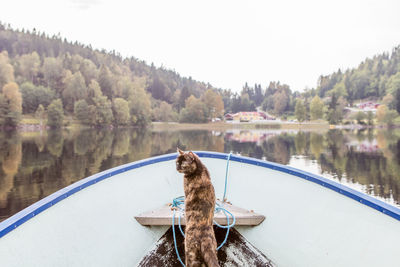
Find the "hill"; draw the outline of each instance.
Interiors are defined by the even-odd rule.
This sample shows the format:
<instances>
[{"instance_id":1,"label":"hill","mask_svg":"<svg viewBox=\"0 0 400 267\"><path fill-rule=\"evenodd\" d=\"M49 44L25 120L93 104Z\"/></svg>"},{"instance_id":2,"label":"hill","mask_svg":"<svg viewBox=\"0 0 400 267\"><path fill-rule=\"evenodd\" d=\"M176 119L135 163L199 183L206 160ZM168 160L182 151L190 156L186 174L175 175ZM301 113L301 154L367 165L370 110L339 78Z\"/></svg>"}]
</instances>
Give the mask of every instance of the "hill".
<instances>
[{"instance_id":1,"label":"hill","mask_svg":"<svg viewBox=\"0 0 400 267\"><path fill-rule=\"evenodd\" d=\"M58 36L50 36L36 31L14 30L8 25L0 24L0 89L7 85L8 90L14 93L7 93L3 90L0 100L0 116L2 124L14 124L6 118L12 116L10 108L5 102L15 99L16 103L22 102L22 113L35 113L41 104L46 110L53 101L59 99L62 103L63 112L69 115L75 115L82 123L94 126L108 125L114 123L121 125L146 125L152 120L176 120L189 101L189 105L195 106L200 104L204 114L200 114L201 120L206 120L211 116L222 116L223 107L215 107L217 101L206 104L204 97L218 98L217 90L208 84L194 80L190 77L182 77L174 71L163 68L158 68L134 57L124 58L115 51L95 50L89 45L84 45L77 42L72 43ZM219 114L211 114L210 110L215 110ZM18 91L22 94L19 100ZM191 111L185 110L185 114Z\"/></svg>"}]
</instances>

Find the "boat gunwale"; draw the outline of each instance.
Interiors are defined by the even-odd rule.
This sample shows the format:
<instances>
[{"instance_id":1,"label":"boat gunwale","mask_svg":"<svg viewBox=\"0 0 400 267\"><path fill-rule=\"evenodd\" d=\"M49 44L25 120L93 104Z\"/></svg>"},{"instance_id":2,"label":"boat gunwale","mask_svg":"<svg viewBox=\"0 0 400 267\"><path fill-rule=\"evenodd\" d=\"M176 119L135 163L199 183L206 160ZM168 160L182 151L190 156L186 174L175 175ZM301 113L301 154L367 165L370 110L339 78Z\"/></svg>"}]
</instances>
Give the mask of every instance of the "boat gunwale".
<instances>
[{"instance_id":1,"label":"boat gunwale","mask_svg":"<svg viewBox=\"0 0 400 267\"><path fill-rule=\"evenodd\" d=\"M148 165L171 160L176 159L177 153L171 153L141 160L118 166L101 172L82 179L68 186L63 188L48 196L38 201L0 223L0 238L7 234L19 226L60 201L87 187L118 174ZM325 187L381 212L395 219L400 221L400 209L394 206L361 192L355 190L349 187L315 174L304 171L285 165L248 157L232 154L229 160L242 163L259 166L286 173L309 181ZM198 156L204 158L228 159L229 154L217 152L205 151L194 151Z\"/></svg>"}]
</instances>

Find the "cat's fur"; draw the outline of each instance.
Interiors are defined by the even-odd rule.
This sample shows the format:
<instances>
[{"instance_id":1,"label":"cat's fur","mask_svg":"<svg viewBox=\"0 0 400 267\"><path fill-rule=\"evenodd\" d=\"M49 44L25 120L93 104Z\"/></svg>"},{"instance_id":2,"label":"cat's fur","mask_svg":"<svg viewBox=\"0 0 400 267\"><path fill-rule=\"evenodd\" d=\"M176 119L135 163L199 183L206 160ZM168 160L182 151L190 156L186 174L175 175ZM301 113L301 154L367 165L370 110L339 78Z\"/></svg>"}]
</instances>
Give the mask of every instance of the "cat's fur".
<instances>
[{"instance_id":1,"label":"cat's fur","mask_svg":"<svg viewBox=\"0 0 400 267\"><path fill-rule=\"evenodd\" d=\"M192 152L185 153L178 148L178 156L176 160L176 165L177 171L184 174L185 210L186 227L185 230L185 263L187 267L201 266L204 264L209 267L214 267L219 266L216 249L217 245L213 227L213 223L215 204L215 193L208 170L202 163L197 155Z\"/></svg>"}]
</instances>

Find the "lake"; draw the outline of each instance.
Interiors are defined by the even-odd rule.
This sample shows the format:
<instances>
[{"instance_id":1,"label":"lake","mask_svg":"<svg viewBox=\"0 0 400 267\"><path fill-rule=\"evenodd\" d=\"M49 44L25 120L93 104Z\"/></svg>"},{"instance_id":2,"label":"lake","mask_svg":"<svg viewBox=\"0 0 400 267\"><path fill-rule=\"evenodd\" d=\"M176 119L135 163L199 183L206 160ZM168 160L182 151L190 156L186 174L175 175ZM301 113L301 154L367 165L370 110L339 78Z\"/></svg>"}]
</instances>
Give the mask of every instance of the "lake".
<instances>
[{"instance_id":1,"label":"lake","mask_svg":"<svg viewBox=\"0 0 400 267\"><path fill-rule=\"evenodd\" d=\"M288 165L321 175L376 197L400 208L400 129L391 130L383 129L313 131L281 130L239 130L217 131L197 130L175 131L159 131L147 129L87 129L74 131L14 132L0 132L0 222L35 202L83 178L115 166L157 155L175 152L177 147L186 150L204 150L238 154Z\"/></svg>"}]
</instances>

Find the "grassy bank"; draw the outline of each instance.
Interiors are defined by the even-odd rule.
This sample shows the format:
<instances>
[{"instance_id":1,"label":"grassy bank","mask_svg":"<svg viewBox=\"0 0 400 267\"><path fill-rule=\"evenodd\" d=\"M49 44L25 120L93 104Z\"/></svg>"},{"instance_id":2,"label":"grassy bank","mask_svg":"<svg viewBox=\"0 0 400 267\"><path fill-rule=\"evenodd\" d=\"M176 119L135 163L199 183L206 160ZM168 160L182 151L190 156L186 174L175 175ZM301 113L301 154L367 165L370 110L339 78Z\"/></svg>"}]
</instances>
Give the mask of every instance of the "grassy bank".
<instances>
[{"instance_id":1,"label":"grassy bank","mask_svg":"<svg viewBox=\"0 0 400 267\"><path fill-rule=\"evenodd\" d=\"M152 124L153 130L158 131L165 131L188 130L206 130L223 131L233 129L253 130L256 129L324 129L322 130L329 129L329 124L326 122L322 122L319 121L315 122L308 122L300 124L298 123L280 123L276 122L264 123L228 123L226 122L208 123L197 124L193 123L177 123L173 122L169 123L153 122Z\"/></svg>"}]
</instances>

